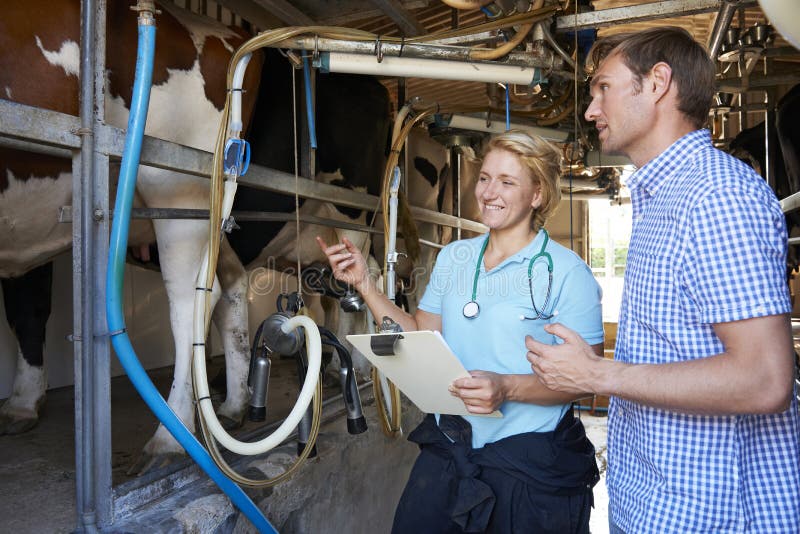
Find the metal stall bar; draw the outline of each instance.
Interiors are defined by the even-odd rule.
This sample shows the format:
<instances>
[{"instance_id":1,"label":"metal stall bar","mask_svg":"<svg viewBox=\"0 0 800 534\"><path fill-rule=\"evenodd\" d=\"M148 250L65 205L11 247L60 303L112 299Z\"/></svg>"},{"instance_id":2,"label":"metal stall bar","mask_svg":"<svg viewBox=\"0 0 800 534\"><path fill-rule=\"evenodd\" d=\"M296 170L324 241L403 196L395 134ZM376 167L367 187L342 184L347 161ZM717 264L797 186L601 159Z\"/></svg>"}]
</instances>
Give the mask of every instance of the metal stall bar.
<instances>
[{"instance_id":1,"label":"metal stall bar","mask_svg":"<svg viewBox=\"0 0 800 534\"><path fill-rule=\"evenodd\" d=\"M718 11L724 0L664 0L629 6L611 8L574 15L563 15L556 18L556 32L601 28L621 23L626 23L673 17L685 16ZM740 0L738 7L751 7L757 4L756 0Z\"/></svg>"},{"instance_id":2,"label":"metal stall bar","mask_svg":"<svg viewBox=\"0 0 800 534\"><path fill-rule=\"evenodd\" d=\"M785 213L795 210L800 208L800 191L780 200L781 209Z\"/></svg>"},{"instance_id":3,"label":"metal stall bar","mask_svg":"<svg viewBox=\"0 0 800 534\"><path fill-rule=\"evenodd\" d=\"M0 115L5 119L0 124L0 146L8 143L17 147L23 137L51 145L44 150L56 148L74 148L79 146L79 141L73 132L79 128L78 120L74 117L64 114L0 100ZM206 178L210 176L213 154L204 151L145 136L142 149L141 164L185 173ZM342 206L368 210L379 209L378 197L372 195L318 182L302 177L297 180L299 196L325 201ZM251 165L247 175L238 179L240 184L283 194L293 195L295 191L295 175L256 165ZM95 151L114 157L121 157L124 141L125 130L106 125L97 125L95 137ZM478 232L486 232L486 227L480 223L412 206L411 213L418 220ZM37 149L31 144L30 149Z\"/></svg>"},{"instance_id":4,"label":"metal stall bar","mask_svg":"<svg viewBox=\"0 0 800 534\"><path fill-rule=\"evenodd\" d=\"M72 196L75 207L75 220L72 227L73 285L74 415L76 506L76 531L81 532L97 532L94 496L91 420L92 409L91 401L91 361L93 330L93 319L91 313L91 296L87 290L91 283L92 265L85 259L91 252L91 242L83 222L83 199L92 197L84 195L84 178L90 177L93 164L92 154L94 150L93 112L84 105L87 101L93 104L94 96L93 76L94 70L94 47L86 44L93 43L95 31L94 4L93 0L85 0L81 4L80 85L80 120L82 135L80 139L80 150L73 153L72 166Z\"/></svg>"},{"instance_id":5,"label":"metal stall bar","mask_svg":"<svg viewBox=\"0 0 800 534\"><path fill-rule=\"evenodd\" d=\"M112 488L111 397L110 340L107 336L105 310L106 290L105 277L96 275L106 271L110 228L109 207L109 154L96 148L93 154L92 189L94 195L91 215L85 212L83 219L92 223L93 256L92 260L96 274L92 279L94 314L94 349L92 366L94 375L93 391L94 407L92 435L94 448L95 498L98 524L101 528L112 524L114 518ZM96 33L95 38L94 106L95 118L93 125L97 136L105 122L106 32L106 11L107 0L95 0Z\"/></svg>"},{"instance_id":6,"label":"metal stall bar","mask_svg":"<svg viewBox=\"0 0 800 534\"><path fill-rule=\"evenodd\" d=\"M76 508L78 522L77 531L94 532L110 523L112 507L111 491L110 372L108 338L98 335L104 324L104 279L96 274L103 272L108 238L107 221L101 215L108 211L108 156L97 150L96 141L104 116L105 29L106 0L81 0L80 128L70 132L80 136L80 151L73 159L73 197L76 211L73 223L73 304L75 375Z\"/></svg>"}]
</instances>

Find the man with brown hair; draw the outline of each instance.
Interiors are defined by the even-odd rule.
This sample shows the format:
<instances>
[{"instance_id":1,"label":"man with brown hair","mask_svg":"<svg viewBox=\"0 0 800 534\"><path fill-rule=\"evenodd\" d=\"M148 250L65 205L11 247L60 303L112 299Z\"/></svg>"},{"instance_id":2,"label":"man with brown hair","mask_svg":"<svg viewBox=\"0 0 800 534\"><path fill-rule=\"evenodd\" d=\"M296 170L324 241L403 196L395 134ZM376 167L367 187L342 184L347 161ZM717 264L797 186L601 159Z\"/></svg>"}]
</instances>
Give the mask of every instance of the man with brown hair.
<instances>
[{"instance_id":1,"label":"man with brown hair","mask_svg":"<svg viewBox=\"0 0 800 534\"><path fill-rule=\"evenodd\" d=\"M609 413L609 516L611 533L713 532L800 533L800 422L793 387L793 351L789 315L791 308L785 279L786 229L780 205L762 178L736 159L713 148L705 125L713 91L714 67L703 48L680 28L659 28L612 37L597 42L591 54L596 68L591 84L592 101L584 116L596 124L604 152L627 155L639 169L629 180L633 209L633 223L614 361L598 358L574 332L556 323L545 328L565 342L551 347L527 338L528 358L541 381L554 390L612 395Z\"/></svg>"}]
</instances>

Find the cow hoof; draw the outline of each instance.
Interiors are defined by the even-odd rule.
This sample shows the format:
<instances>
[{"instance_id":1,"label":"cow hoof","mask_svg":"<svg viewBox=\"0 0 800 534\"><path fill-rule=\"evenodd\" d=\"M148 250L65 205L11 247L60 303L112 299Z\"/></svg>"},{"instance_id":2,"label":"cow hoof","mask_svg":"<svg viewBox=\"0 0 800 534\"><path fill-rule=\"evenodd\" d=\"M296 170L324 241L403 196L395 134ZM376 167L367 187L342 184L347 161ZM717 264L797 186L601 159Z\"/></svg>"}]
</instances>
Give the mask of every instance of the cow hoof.
<instances>
[{"instance_id":1,"label":"cow hoof","mask_svg":"<svg viewBox=\"0 0 800 534\"><path fill-rule=\"evenodd\" d=\"M223 428L227 431L232 430L239 428L243 425L244 416L237 420L227 416L223 414L217 414L218 419Z\"/></svg>"},{"instance_id":2,"label":"cow hoof","mask_svg":"<svg viewBox=\"0 0 800 534\"><path fill-rule=\"evenodd\" d=\"M39 421L38 417L34 416L31 417L13 416L6 414L0 414L0 435L10 435L21 434L30 430L36 426Z\"/></svg>"},{"instance_id":3,"label":"cow hoof","mask_svg":"<svg viewBox=\"0 0 800 534\"><path fill-rule=\"evenodd\" d=\"M179 453L171 453L153 454L143 451L135 463L127 471L127 476L141 476L151 471L160 469L182 460L185 458L185 454Z\"/></svg>"}]
</instances>

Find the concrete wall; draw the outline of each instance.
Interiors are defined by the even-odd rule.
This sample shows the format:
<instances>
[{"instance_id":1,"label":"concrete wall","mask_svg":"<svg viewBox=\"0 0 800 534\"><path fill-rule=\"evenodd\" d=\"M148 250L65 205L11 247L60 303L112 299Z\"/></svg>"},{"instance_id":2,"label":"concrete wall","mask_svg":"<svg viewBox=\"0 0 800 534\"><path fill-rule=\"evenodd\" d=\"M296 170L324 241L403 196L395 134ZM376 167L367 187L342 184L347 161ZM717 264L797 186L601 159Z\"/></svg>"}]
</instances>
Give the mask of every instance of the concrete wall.
<instances>
[{"instance_id":1,"label":"concrete wall","mask_svg":"<svg viewBox=\"0 0 800 534\"><path fill-rule=\"evenodd\" d=\"M174 347L171 334L168 305L163 282L160 273L126 264L125 284L123 292L125 321L133 345L144 367L150 369L172 365L174 358ZM72 273L71 252L66 252L54 258L53 275L53 293L51 303L51 314L47 324L44 358L48 376L48 390L74 384L73 345L66 338L72 331L73 318L72 297ZM3 304L0 298L0 400L10 396L18 355L18 344L7 323ZM111 359L111 376L118 376L125 373L115 357Z\"/></svg>"},{"instance_id":2,"label":"concrete wall","mask_svg":"<svg viewBox=\"0 0 800 534\"><path fill-rule=\"evenodd\" d=\"M323 428L318 441L319 456L290 482L275 487L271 493L257 502L281 534L293 534L334 532L361 533L390 533L395 508L418 452L418 446L407 441L406 436L421 420L422 414L412 405L406 402L403 415L404 436L397 438L386 437L381 431L374 406L367 407L369 430L363 434L355 436L348 435L343 419L334 421Z\"/></svg>"}]
</instances>

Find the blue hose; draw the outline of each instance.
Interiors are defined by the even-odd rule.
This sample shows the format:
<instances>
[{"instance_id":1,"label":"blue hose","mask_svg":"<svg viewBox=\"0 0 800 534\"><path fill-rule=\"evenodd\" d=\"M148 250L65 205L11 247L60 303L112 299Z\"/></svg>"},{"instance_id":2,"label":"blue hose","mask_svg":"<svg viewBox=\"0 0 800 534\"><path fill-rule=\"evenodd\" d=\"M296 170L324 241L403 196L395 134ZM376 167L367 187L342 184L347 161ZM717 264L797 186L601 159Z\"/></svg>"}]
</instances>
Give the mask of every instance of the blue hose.
<instances>
[{"instance_id":1,"label":"blue hose","mask_svg":"<svg viewBox=\"0 0 800 534\"><path fill-rule=\"evenodd\" d=\"M509 131L511 129L510 124L510 110L509 91L510 83L506 83L505 90L505 113L506 131Z\"/></svg>"},{"instance_id":2,"label":"blue hose","mask_svg":"<svg viewBox=\"0 0 800 534\"><path fill-rule=\"evenodd\" d=\"M310 141L310 145L312 149L317 149L317 143L314 118L314 111L312 99L310 76L310 68L308 58L304 56L303 61L304 83L305 89L306 109Z\"/></svg>"},{"instance_id":3,"label":"blue hose","mask_svg":"<svg viewBox=\"0 0 800 534\"><path fill-rule=\"evenodd\" d=\"M132 202L149 102L155 44L155 26L140 23L138 31L139 39L135 78L126 138L119 178L109 250L107 273L107 321L113 346L120 362L140 395L160 421L188 453L261 533L278 533L258 508L239 486L224 475L208 453L170 408L153 384L136 356L126 332L122 307L122 288Z\"/></svg>"}]
</instances>

